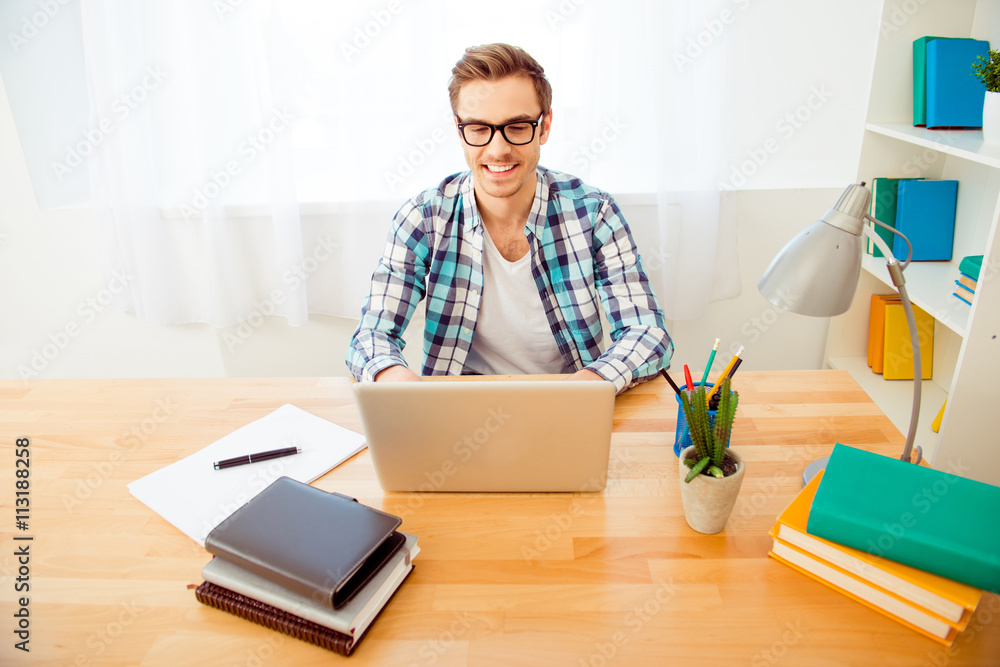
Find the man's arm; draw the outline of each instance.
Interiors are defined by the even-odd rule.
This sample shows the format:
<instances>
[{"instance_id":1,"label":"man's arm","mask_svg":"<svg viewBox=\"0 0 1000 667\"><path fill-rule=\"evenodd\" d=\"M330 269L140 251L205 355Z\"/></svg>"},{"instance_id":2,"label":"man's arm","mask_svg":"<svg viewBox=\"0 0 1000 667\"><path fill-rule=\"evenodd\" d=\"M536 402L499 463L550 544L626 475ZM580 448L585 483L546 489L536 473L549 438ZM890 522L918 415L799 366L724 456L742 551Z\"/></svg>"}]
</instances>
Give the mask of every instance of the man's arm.
<instances>
[{"instance_id":1,"label":"man's arm","mask_svg":"<svg viewBox=\"0 0 1000 667\"><path fill-rule=\"evenodd\" d=\"M369 294L363 306L360 323L351 340L345 361L353 377L360 382L396 378L405 371L414 377L419 377L407 368L401 351L405 345L402 335L419 302L425 294L424 279L426 274L428 251L427 240L422 229L423 215L411 200L396 213L381 261L372 276Z\"/></svg>"},{"instance_id":2,"label":"man's arm","mask_svg":"<svg viewBox=\"0 0 1000 667\"><path fill-rule=\"evenodd\" d=\"M616 203L611 198L602 206L594 228L594 259L595 279L605 314L611 326L612 343L597 359L585 368L616 384L619 392L655 376L661 367L667 368L673 352L673 344L666 328L665 319L645 272L630 231Z\"/></svg>"}]
</instances>

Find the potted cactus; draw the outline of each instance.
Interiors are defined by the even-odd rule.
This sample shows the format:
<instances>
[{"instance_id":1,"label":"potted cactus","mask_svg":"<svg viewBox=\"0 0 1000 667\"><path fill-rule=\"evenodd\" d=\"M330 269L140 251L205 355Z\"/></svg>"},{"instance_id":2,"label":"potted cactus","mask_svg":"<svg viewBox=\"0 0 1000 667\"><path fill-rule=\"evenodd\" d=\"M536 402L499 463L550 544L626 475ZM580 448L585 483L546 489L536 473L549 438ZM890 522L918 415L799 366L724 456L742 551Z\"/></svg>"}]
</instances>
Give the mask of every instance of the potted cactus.
<instances>
[{"instance_id":1,"label":"potted cactus","mask_svg":"<svg viewBox=\"0 0 1000 667\"><path fill-rule=\"evenodd\" d=\"M984 84L986 89L984 100L983 119L983 135L985 143L1000 144L1000 51L994 50L988 50L988 57L979 56L972 66L974 76Z\"/></svg>"},{"instance_id":2,"label":"potted cactus","mask_svg":"<svg viewBox=\"0 0 1000 667\"><path fill-rule=\"evenodd\" d=\"M702 533L713 534L722 530L735 504L745 472L745 464L741 455L728 447L740 394L731 389L731 380L727 377L719 388L719 405L713 422L709 419L707 393L703 387L681 392L682 407L690 429L692 445L681 451L679 466L685 519L691 528Z\"/></svg>"}]
</instances>

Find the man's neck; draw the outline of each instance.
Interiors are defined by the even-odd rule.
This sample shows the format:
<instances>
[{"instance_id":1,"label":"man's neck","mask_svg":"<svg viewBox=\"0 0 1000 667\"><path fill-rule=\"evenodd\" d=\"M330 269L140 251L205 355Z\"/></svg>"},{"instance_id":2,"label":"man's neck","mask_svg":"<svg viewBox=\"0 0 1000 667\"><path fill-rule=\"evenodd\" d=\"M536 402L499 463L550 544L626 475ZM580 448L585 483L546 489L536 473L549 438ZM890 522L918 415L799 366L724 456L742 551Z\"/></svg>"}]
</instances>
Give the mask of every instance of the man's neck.
<instances>
[{"instance_id":1,"label":"man's neck","mask_svg":"<svg viewBox=\"0 0 1000 667\"><path fill-rule=\"evenodd\" d=\"M473 183L478 212L484 224L488 230L510 233L524 226L534 203L538 174L510 197L495 197L483 192L477 183Z\"/></svg>"}]
</instances>

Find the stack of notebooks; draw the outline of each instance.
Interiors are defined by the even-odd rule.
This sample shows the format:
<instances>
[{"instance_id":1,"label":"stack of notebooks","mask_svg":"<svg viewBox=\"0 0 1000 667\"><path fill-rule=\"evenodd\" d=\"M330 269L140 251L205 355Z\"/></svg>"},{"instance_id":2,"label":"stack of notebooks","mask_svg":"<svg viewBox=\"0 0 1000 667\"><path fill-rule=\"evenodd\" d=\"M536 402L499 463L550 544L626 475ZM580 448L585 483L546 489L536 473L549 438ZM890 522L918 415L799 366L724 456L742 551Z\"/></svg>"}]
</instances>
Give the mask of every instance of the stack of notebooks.
<instances>
[{"instance_id":1,"label":"stack of notebooks","mask_svg":"<svg viewBox=\"0 0 1000 667\"><path fill-rule=\"evenodd\" d=\"M958 184L956 180L928 180L916 178L888 178L878 177L872 180L872 196L869 213L874 218L905 235L912 244L912 261L949 261L952 257ZM897 235L881 227L868 223L885 242L899 262L906 261L909 249L905 241ZM866 250L872 256L881 257L882 253L870 238Z\"/></svg>"},{"instance_id":2,"label":"stack of notebooks","mask_svg":"<svg viewBox=\"0 0 1000 667\"><path fill-rule=\"evenodd\" d=\"M932 36L925 36L913 41L913 125L939 129L952 128L981 128L986 86L972 74L972 65L979 56L988 57L989 42L966 38L948 38Z\"/></svg>"},{"instance_id":3,"label":"stack of notebooks","mask_svg":"<svg viewBox=\"0 0 1000 667\"><path fill-rule=\"evenodd\" d=\"M912 339L900 296L894 294L876 295L871 296L870 322L867 363L875 373L880 374L887 380L913 380L914 374ZM917 327L918 341L920 345L922 379L932 379L934 339L934 317L914 304L913 308Z\"/></svg>"},{"instance_id":4,"label":"stack of notebooks","mask_svg":"<svg viewBox=\"0 0 1000 667\"><path fill-rule=\"evenodd\" d=\"M209 533L205 546L215 557L201 571L205 581L196 589L196 599L205 604L344 655L350 655L383 608L412 570L412 561L419 551L415 537L396 530L402 520L361 504L352 498L320 490L282 476Z\"/></svg>"},{"instance_id":5,"label":"stack of notebooks","mask_svg":"<svg viewBox=\"0 0 1000 667\"><path fill-rule=\"evenodd\" d=\"M961 301L971 306L981 269L983 259L983 255L965 256L960 264L959 270L960 274L959 278L954 282L956 286L953 295Z\"/></svg>"},{"instance_id":6,"label":"stack of notebooks","mask_svg":"<svg viewBox=\"0 0 1000 667\"><path fill-rule=\"evenodd\" d=\"M1000 592L1000 515L985 509L1000 505L1000 488L838 444L825 471L813 479L781 515L770 533L774 540L769 555L835 590L947 646L967 627L985 589Z\"/></svg>"}]
</instances>

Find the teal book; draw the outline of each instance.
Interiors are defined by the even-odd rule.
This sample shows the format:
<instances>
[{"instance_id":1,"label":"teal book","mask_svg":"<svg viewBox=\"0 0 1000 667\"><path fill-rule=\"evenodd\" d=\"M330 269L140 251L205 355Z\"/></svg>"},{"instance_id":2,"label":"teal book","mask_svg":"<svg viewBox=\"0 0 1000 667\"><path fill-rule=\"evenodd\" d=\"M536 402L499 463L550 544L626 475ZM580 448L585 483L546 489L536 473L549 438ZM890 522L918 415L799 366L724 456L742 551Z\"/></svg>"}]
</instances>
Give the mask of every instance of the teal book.
<instances>
[{"instance_id":1,"label":"teal book","mask_svg":"<svg viewBox=\"0 0 1000 667\"><path fill-rule=\"evenodd\" d=\"M836 443L812 504L807 526L809 534L996 593L1000 590L1000 488L991 485Z\"/></svg>"},{"instance_id":2,"label":"teal book","mask_svg":"<svg viewBox=\"0 0 1000 667\"><path fill-rule=\"evenodd\" d=\"M975 255L973 256L967 256L962 259L960 263L959 269L961 273L978 281L984 256L982 255Z\"/></svg>"},{"instance_id":3,"label":"teal book","mask_svg":"<svg viewBox=\"0 0 1000 667\"><path fill-rule=\"evenodd\" d=\"M948 38L936 36L925 36L913 41L913 66L912 70L913 80L913 126L926 126L926 45L933 40L944 39Z\"/></svg>"},{"instance_id":4,"label":"teal book","mask_svg":"<svg viewBox=\"0 0 1000 667\"><path fill-rule=\"evenodd\" d=\"M954 180L901 180L898 185L896 229L908 238L913 248L912 261L946 261L952 258L958 183ZM892 247L893 254L901 263L907 258L907 246L904 240L897 236Z\"/></svg>"},{"instance_id":5,"label":"teal book","mask_svg":"<svg viewBox=\"0 0 1000 667\"><path fill-rule=\"evenodd\" d=\"M891 227L895 227L897 213L898 185L901 180L913 180L908 179L875 177L872 183L872 196L869 213L873 217ZM873 226L873 230L885 241L889 248L893 247L895 235L890 231L872 223L868 223ZM874 242L868 239L868 254L877 257L882 257L883 253Z\"/></svg>"},{"instance_id":6,"label":"teal book","mask_svg":"<svg viewBox=\"0 0 1000 667\"><path fill-rule=\"evenodd\" d=\"M973 75L972 66L979 56L988 58L989 42L983 40L963 39L939 39L928 42L926 48L926 128L982 128L983 107L986 89L985 84Z\"/></svg>"}]
</instances>

